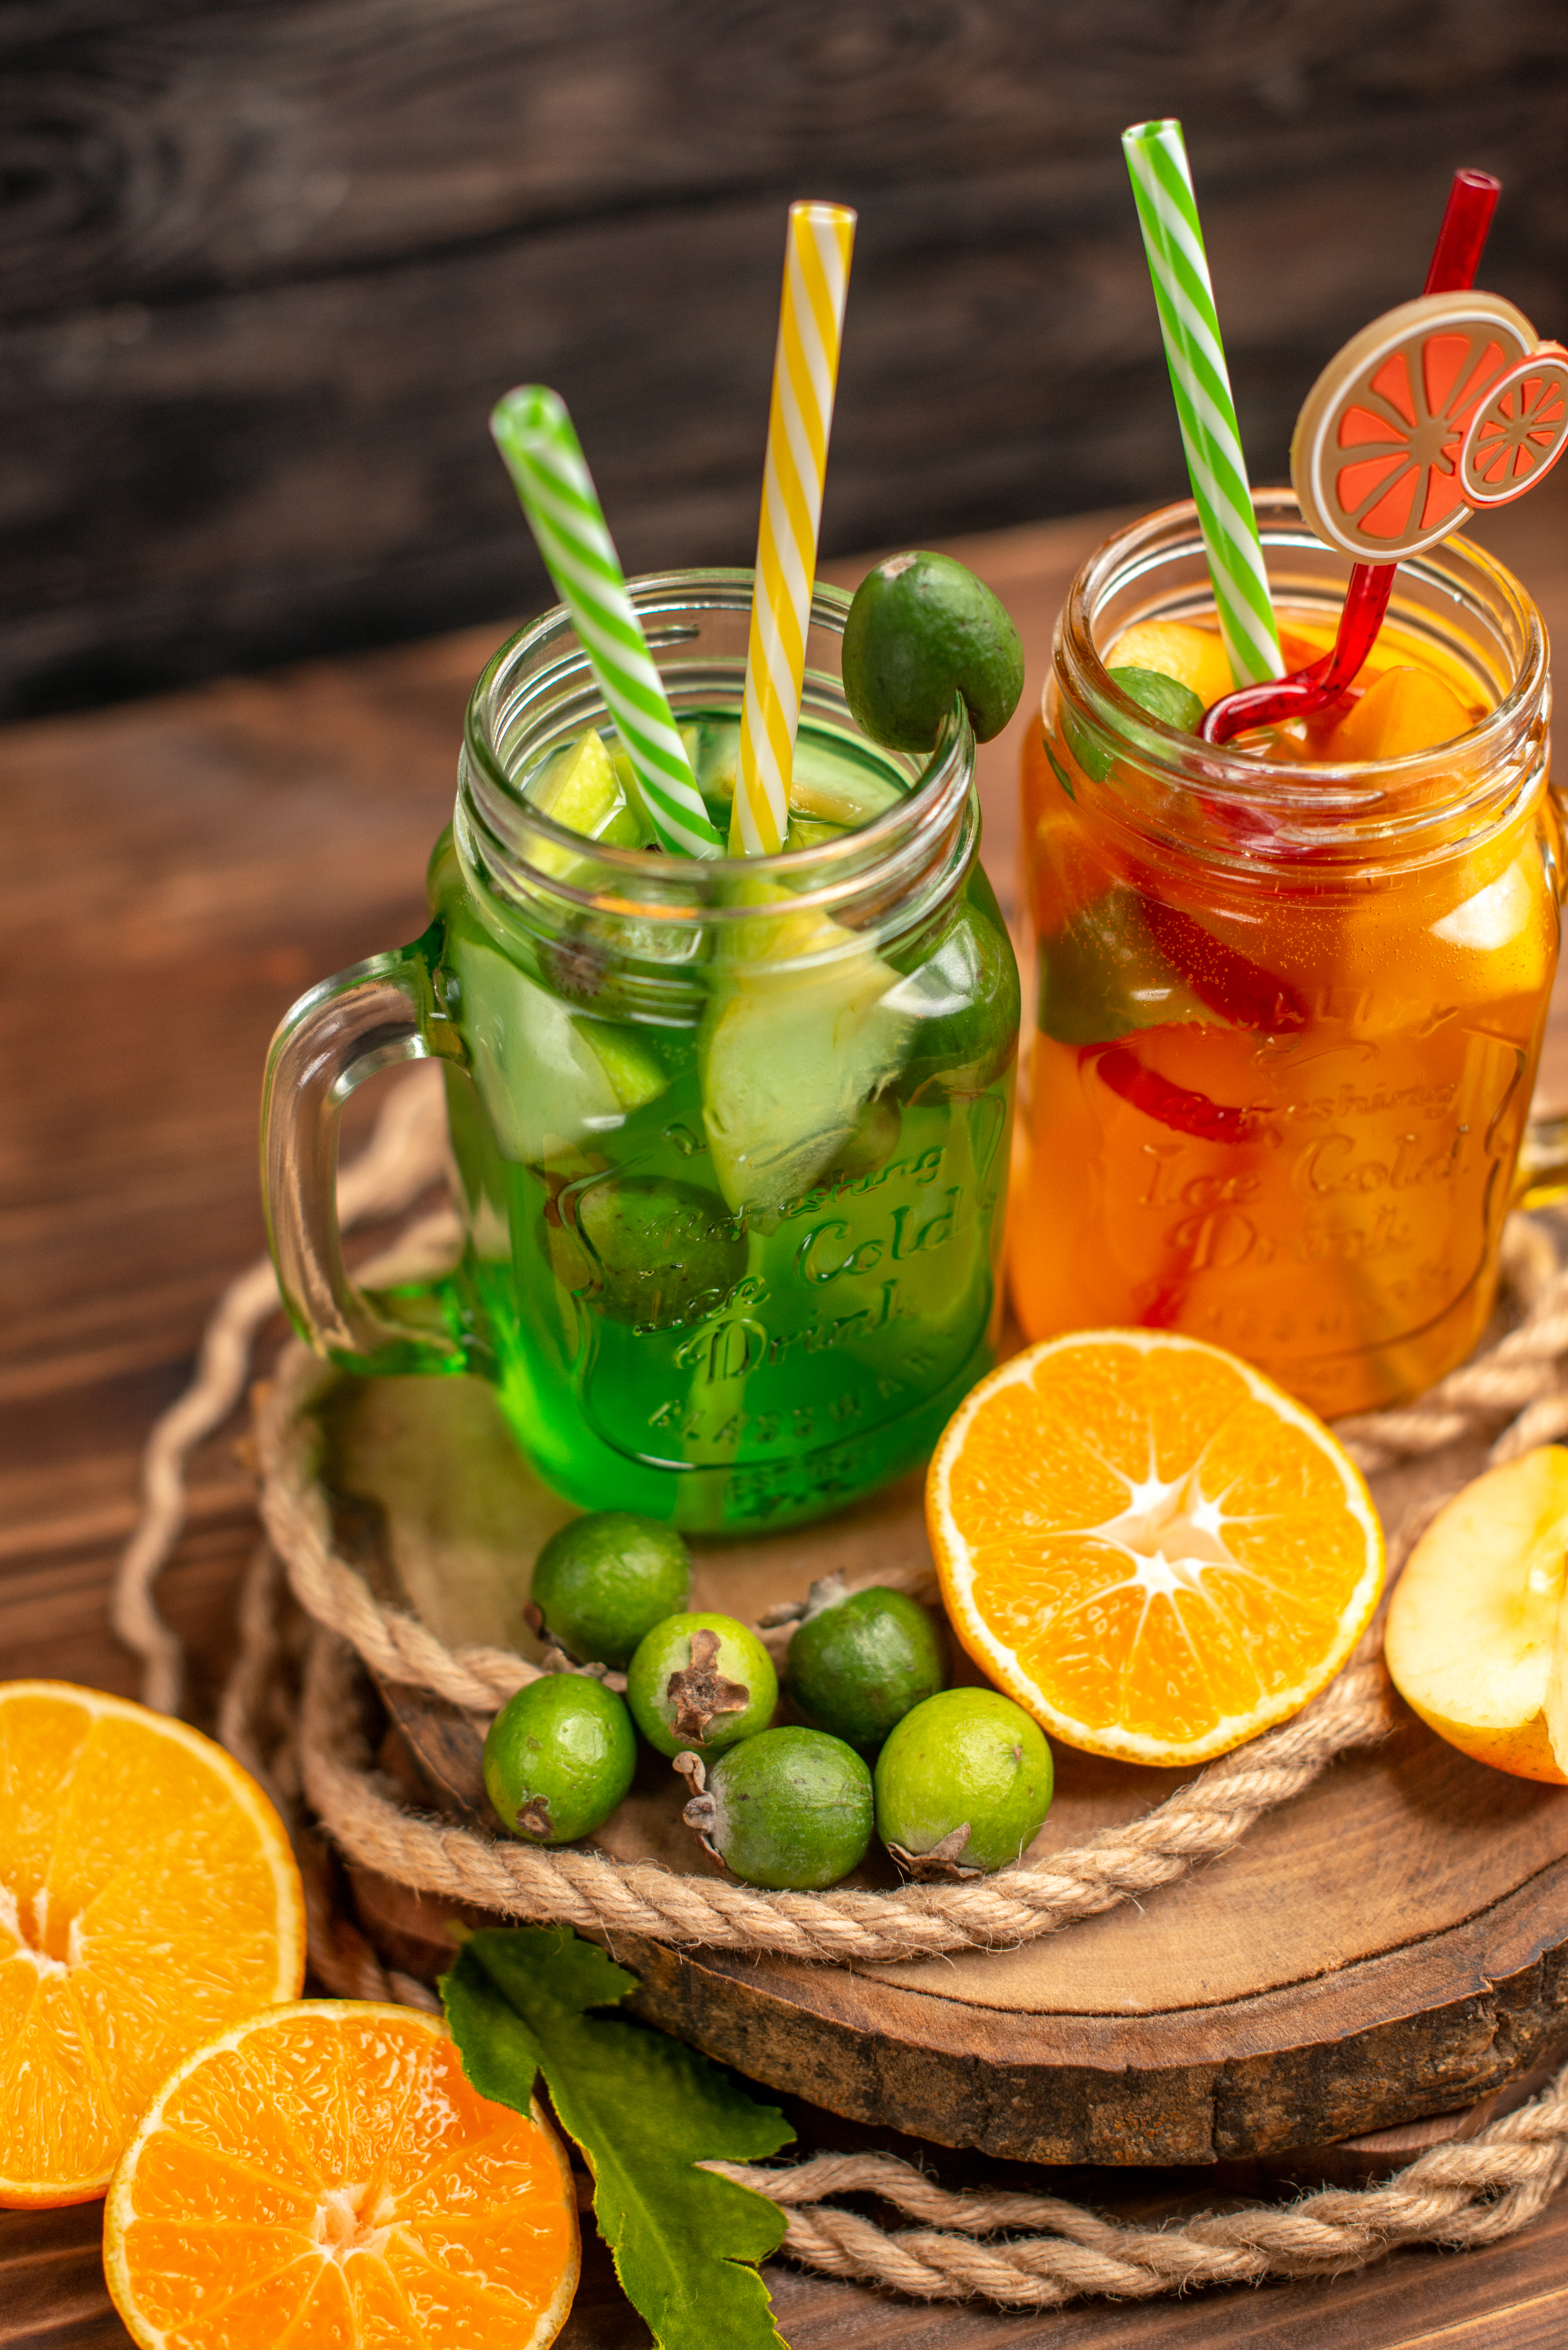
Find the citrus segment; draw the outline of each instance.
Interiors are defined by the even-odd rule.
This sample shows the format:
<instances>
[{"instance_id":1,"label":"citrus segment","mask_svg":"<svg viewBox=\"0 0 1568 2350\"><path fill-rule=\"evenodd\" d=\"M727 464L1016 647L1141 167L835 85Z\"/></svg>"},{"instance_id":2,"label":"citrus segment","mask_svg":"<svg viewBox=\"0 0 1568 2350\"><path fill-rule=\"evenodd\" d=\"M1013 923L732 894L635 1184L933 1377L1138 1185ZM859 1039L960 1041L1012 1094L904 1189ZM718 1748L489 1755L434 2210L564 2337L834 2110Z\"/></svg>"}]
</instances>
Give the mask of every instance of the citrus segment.
<instances>
[{"instance_id":1,"label":"citrus segment","mask_svg":"<svg viewBox=\"0 0 1568 2350\"><path fill-rule=\"evenodd\" d=\"M1382 1532L1361 1475L1314 1416L1249 1366L1210 1344L1159 1331L1082 1333L1030 1348L983 1380L948 1425L928 1480L928 1524L950 1616L966 1649L992 1680L1066 1742L1101 1754L1171 1766L1220 1754L1298 1710L1337 1671L1372 1613L1384 1571Z\"/></svg>"},{"instance_id":2,"label":"citrus segment","mask_svg":"<svg viewBox=\"0 0 1568 2350\"><path fill-rule=\"evenodd\" d=\"M184 1724L119 1699L59 1682L0 1683L0 2205L57 2205L101 2196L130 2128L160 2081L190 2048L256 2008L296 1996L304 1976L304 1914L298 1876L281 1821L254 1782L222 1749Z\"/></svg>"},{"instance_id":3,"label":"citrus segment","mask_svg":"<svg viewBox=\"0 0 1568 2350\"><path fill-rule=\"evenodd\" d=\"M186 2059L144 2116L116 2172L105 2216L104 2262L111 2295L135 2342L152 2350L543 2350L563 2325L577 2280L578 2241L574 2184L562 2149L535 2106L528 2117L483 2098L469 2085L443 2022L413 2011L368 2002L319 2002L276 2007L246 2019Z\"/></svg>"}]
</instances>

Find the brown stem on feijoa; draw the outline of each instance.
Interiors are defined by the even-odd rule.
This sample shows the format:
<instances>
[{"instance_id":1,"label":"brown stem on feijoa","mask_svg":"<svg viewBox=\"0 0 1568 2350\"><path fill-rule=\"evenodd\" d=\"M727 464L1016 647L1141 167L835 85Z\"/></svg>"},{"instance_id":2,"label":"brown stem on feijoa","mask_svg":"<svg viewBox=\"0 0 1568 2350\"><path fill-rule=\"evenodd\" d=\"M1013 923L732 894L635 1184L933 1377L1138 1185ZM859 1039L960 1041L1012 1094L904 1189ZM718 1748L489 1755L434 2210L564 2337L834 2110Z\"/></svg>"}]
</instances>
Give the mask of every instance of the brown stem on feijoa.
<instances>
[{"instance_id":1,"label":"brown stem on feijoa","mask_svg":"<svg viewBox=\"0 0 1568 2350\"><path fill-rule=\"evenodd\" d=\"M725 1679L716 1669L721 1639L711 1629L702 1628L691 1635L689 1666L670 1675L665 1695L676 1710L673 1730L676 1736L704 1742L713 1720L720 1715L744 1711L752 1701L749 1686Z\"/></svg>"},{"instance_id":2,"label":"brown stem on feijoa","mask_svg":"<svg viewBox=\"0 0 1568 2350\"><path fill-rule=\"evenodd\" d=\"M898 1865L919 1881L971 1879L986 1875L984 1869L961 1864L961 1856L971 1838L971 1824L963 1823L925 1853L916 1854L891 1841L887 1847Z\"/></svg>"},{"instance_id":3,"label":"brown stem on feijoa","mask_svg":"<svg viewBox=\"0 0 1568 2350\"><path fill-rule=\"evenodd\" d=\"M626 1674L597 1661L577 1663L557 1645L546 1648L541 1659L541 1670L546 1674L566 1674L598 1679L613 1694L624 1695L628 1685Z\"/></svg>"},{"instance_id":4,"label":"brown stem on feijoa","mask_svg":"<svg viewBox=\"0 0 1568 2350\"><path fill-rule=\"evenodd\" d=\"M694 1791L683 1808L683 1819L697 1835L705 1851L722 1871L726 1871L726 1866L712 1839L718 1808L715 1797L706 1791L705 1767L701 1757L690 1752L681 1752L673 1758L673 1768L685 1778Z\"/></svg>"}]
</instances>

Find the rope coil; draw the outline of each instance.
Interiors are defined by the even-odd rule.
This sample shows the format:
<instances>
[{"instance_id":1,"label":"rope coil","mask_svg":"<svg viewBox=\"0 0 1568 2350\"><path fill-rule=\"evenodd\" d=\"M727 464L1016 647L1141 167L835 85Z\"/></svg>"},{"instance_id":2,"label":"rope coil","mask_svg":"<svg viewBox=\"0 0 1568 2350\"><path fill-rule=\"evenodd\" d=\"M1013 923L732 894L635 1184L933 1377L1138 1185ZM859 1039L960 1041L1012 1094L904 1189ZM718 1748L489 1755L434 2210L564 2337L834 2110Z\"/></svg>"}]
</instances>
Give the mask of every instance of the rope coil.
<instances>
[{"instance_id":1,"label":"rope coil","mask_svg":"<svg viewBox=\"0 0 1568 2350\"><path fill-rule=\"evenodd\" d=\"M564 1920L586 1930L854 1964L1021 1943L1147 1894L1235 1846L1262 1814L1303 1791L1334 1756L1382 1736L1392 1721L1376 1624L1336 1680L1300 1715L1213 1763L1141 1819L975 1884L776 1895L593 1853L507 1843L410 1809L375 1767L358 1704L361 1669L484 1715L539 1670L510 1650L446 1647L410 1612L383 1604L334 1544L316 1413L335 1374L292 1344L256 1413L266 1532L240 1597L240 1650L219 1717L223 1741L270 1791L291 1824L306 1879L312 1969L331 1991L433 2007L427 1987L384 1965L345 1910L330 1851L303 1810L306 1803L340 1851L407 1886L515 1918ZM786 2253L808 2266L933 2301L980 2297L1007 2307L1051 2308L1087 2293L1141 2298L1182 2288L1358 2269L1398 2243L1480 2244L1529 2224L1568 2173L1568 2067L1540 2097L1468 2140L1430 2148L1384 2188L1322 2190L1289 2207L1205 2215L1161 2229L1126 2227L1058 2199L999 2191L955 2194L890 2155L817 2155L791 2167L710 2165L771 2197L787 2211ZM1547 1223L1516 1215L1506 1228L1501 1268L1518 1323L1414 1406L1340 1423L1337 1432L1364 1469L1376 1471L1484 1434L1498 1461L1568 1432L1568 1279ZM265 1262L230 1286L209 1325L193 1385L154 1428L145 1460L143 1516L122 1559L112 1606L116 1630L143 1659L145 1701L171 1712L178 1703L182 1653L156 1607L155 1586L184 1521L184 1462L240 1400L254 1344L277 1297ZM343 1225L405 1211L442 1172L445 1141L438 1081L422 1070L392 1093L368 1152L342 1179ZM446 1211L407 1232L395 1255L363 1276L389 1284L450 1261L459 1228ZM871 2195L919 2225L893 2230L826 2199ZM1440 1490L1407 1512L1390 1562L1395 1567L1449 1494Z\"/></svg>"},{"instance_id":2,"label":"rope coil","mask_svg":"<svg viewBox=\"0 0 1568 2350\"><path fill-rule=\"evenodd\" d=\"M809 2266L931 2301L981 2297L1006 2306L1050 2307L1089 2293L1142 2299L1196 2286L1352 2272L1401 2244L1476 2245L1500 2241L1536 2219L1568 2172L1568 2073L1565 2069L1539 2097L1469 2140L1429 2148L1385 2186L1360 2189L1320 2189L1288 2206L1198 2215L1179 2225L1153 2229L1120 2225L1064 2199L1002 2191L951 2193L898 2158L872 2154L819 2156L778 2168L716 2162L704 2166L772 2198L789 2217L784 2251ZM928 2225L895 2233L825 2200L844 2194L872 2197ZM990 2244L974 2240L1005 2232L1012 2240ZM1022 2240L1012 2230L1045 2231Z\"/></svg>"}]
</instances>

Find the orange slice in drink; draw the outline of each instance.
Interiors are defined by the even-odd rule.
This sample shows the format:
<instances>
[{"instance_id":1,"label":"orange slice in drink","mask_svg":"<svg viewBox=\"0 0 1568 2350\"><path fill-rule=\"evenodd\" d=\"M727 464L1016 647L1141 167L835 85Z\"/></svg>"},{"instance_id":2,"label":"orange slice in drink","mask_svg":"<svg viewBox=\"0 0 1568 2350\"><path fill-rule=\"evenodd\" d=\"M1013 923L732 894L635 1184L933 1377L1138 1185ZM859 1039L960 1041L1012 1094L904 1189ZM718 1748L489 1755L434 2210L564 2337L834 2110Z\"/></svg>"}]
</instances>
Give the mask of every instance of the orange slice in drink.
<instances>
[{"instance_id":1,"label":"orange slice in drink","mask_svg":"<svg viewBox=\"0 0 1568 2350\"><path fill-rule=\"evenodd\" d=\"M87 2200L104 2194L116 2160L159 2083L191 2048L256 2008L298 1996L305 1966L304 1909L298 1875L281 1820L259 1788L223 1749L182 1722L111 1696L59 1682L0 1683L0 2206L54 2205Z\"/></svg>"},{"instance_id":2,"label":"orange slice in drink","mask_svg":"<svg viewBox=\"0 0 1568 2350\"><path fill-rule=\"evenodd\" d=\"M111 2296L135 2343L156 2350L544 2350L564 2324L577 2282L579 2245L573 2178L560 2146L537 2107L527 2116L483 2098L469 2085L443 2022L409 2009L370 2002L314 2002L275 2008L247 2019L189 2056L157 2095L117 2168L105 2214L104 2268Z\"/></svg>"},{"instance_id":3,"label":"orange slice in drink","mask_svg":"<svg viewBox=\"0 0 1568 2350\"><path fill-rule=\"evenodd\" d=\"M1131 1329L1082 1333L1036 1345L995 1370L972 1391L945 1430L928 1473L927 1520L948 1611L964 1648L990 1678L1064 1742L1103 1755L1177 1767L1217 1756L1296 1711L1339 1669L1371 1616L1381 1586L1385 1554L1380 1524L1361 1475L1322 1423L1268 1378L1220 1347L1169 1333Z\"/></svg>"}]
</instances>

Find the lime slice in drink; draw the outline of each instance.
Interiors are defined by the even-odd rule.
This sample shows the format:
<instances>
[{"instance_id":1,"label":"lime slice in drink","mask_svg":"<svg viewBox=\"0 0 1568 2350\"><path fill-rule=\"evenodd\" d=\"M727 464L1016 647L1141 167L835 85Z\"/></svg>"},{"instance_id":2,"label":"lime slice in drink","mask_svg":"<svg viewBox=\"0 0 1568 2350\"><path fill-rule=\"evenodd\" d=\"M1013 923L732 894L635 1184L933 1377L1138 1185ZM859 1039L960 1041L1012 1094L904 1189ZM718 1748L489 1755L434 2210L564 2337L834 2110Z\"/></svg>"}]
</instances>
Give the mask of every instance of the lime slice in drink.
<instances>
[{"instance_id":1,"label":"lime slice in drink","mask_svg":"<svg viewBox=\"0 0 1568 2350\"><path fill-rule=\"evenodd\" d=\"M545 1222L545 1243L555 1270L563 1285L609 1319L646 1332L673 1327L715 1310L746 1271L748 1251L744 1233L716 1195L670 1179L607 1175L576 1191L568 1219Z\"/></svg>"},{"instance_id":2,"label":"lime slice in drink","mask_svg":"<svg viewBox=\"0 0 1568 2350\"><path fill-rule=\"evenodd\" d=\"M917 1023L897 1087L905 1101L974 1097L1002 1074L1012 1059L1019 1025L1021 997L1016 962L991 885L977 867L941 938L890 998L891 1008L908 1012Z\"/></svg>"},{"instance_id":3,"label":"lime slice in drink","mask_svg":"<svg viewBox=\"0 0 1568 2350\"><path fill-rule=\"evenodd\" d=\"M669 1079L652 1051L629 1026L582 1018L496 950L459 935L449 942L449 958L470 1011L464 1019L473 1077L504 1157L521 1162L538 1162L600 1130L619 1126L623 1118L663 1090Z\"/></svg>"},{"instance_id":4,"label":"lime slice in drink","mask_svg":"<svg viewBox=\"0 0 1568 2350\"><path fill-rule=\"evenodd\" d=\"M904 795L892 777L866 769L847 772L841 768L831 775L815 776L798 772L791 778L790 794L791 819L830 825L841 829L864 826L883 814Z\"/></svg>"},{"instance_id":5,"label":"lime slice in drink","mask_svg":"<svg viewBox=\"0 0 1568 2350\"><path fill-rule=\"evenodd\" d=\"M1174 1023L1225 1024L1219 1014L1202 1003L1158 949L1138 893L1128 888L1116 885L1081 909L1059 932L1041 941L1039 1025L1044 1034L1073 1046L1109 1042L1142 1028Z\"/></svg>"},{"instance_id":6,"label":"lime slice in drink","mask_svg":"<svg viewBox=\"0 0 1568 2350\"><path fill-rule=\"evenodd\" d=\"M664 1093L670 1078L655 1052L635 1027L587 1019L581 1023L579 1031L607 1075L620 1107L628 1114Z\"/></svg>"},{"instance_id":7,"label":"lime slice in drink","mask_svg":"<svg viewBox=\"0 0 1568 2350\"><path fill-rule=\"evenodd\" d=\"M817 847L842 837L847 827L838 822L825 822L792 815L789 821L784 844L786 853Z\"/></svg>"},{"instance_id":8,"label":"lime slice in drink","mask_svg":"<svg viewBox=\"0 0 1568 2350\"><path fill-rule=\"evenodd\" d=\"M623 753L613 755L602 737L590 728L578 740L556 754L527 784L525 797L545 816L587 840L622 847L644 846L654 837L637 794L629 763ZM570 880L583 869L586 861L554 843L539 842L530 850L532 863L556 878Z\"/></svg>"},{"instance_id":9,"label":"lime slice in drink","mask_svg":"<svg viewBox=\"0 0 1568 2350\"><path fill-rule=\"evenodd\" d=\"M772 881L749 877L736 884L736 902L753 907L778 906L777 917L735 925L712 965L713 995L703 1017L698 1043L703 1115L715 1179L732 1208L772 1209L802 1193L835 1161L857 1128L862 1105L896 1075L909 1032L911 1017L887 1001L899 984L898 974L855 934L819 913L796 909L792 894Z\"/></svg>"}]
</instances>

